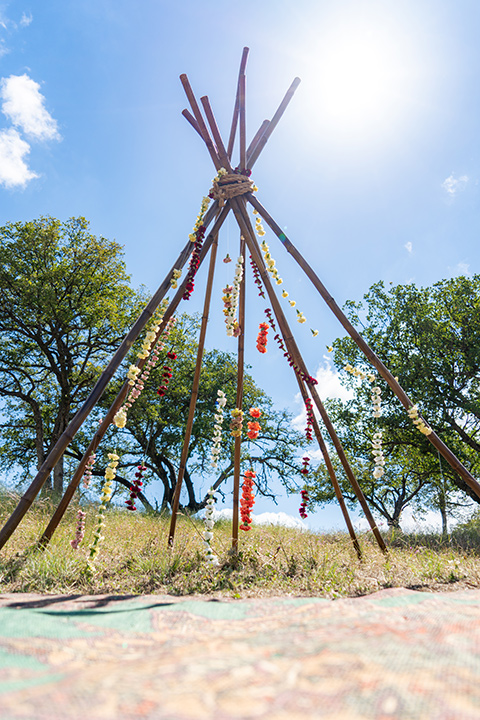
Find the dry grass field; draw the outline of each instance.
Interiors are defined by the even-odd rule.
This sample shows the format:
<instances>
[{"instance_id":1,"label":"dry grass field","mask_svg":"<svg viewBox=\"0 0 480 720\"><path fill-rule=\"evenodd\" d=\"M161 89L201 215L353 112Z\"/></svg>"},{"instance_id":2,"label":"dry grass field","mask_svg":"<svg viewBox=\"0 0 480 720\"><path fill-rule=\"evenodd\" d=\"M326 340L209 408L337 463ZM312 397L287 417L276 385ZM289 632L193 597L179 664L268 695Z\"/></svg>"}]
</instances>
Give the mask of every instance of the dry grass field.
<instances>
[{"instance_id":1,"label":"dry grass field","mask_svg":"<svg viewBox=\"0 0 480 720\"><path fill-rule=\"evenodd\" d=\"M36 543L51 517L52 507L47 500L39 500L28 513L0 554L0 588L2 592L32 592L54 594L147 594L200 595L237 598L279 595L337 597L354 597L393 587L430 591L480 587L480 530L478 521L455 531L447 543L435 535L398 535L386 537L388 553L382 554L369 532L359 537L364 559L359 561L346 533L322 534L271 526L255 526L248 532L241 532L238 556L231 555L231 524L224 521L215 524L212 546L220 561L218 568L206 563L202 537L203 525L201 520L179 516L174 549L167 548L169 520L165 517L109 508L94 572L88 571L87 560L96 524L96 506L87 507L86 535L78 550L73 550L69 542L75 535L77 507L70 508L48 547L39 550ZM16 498L3 496L0 507L0 519L3 524L15 506Z\"/></svg>"}]
</instances>

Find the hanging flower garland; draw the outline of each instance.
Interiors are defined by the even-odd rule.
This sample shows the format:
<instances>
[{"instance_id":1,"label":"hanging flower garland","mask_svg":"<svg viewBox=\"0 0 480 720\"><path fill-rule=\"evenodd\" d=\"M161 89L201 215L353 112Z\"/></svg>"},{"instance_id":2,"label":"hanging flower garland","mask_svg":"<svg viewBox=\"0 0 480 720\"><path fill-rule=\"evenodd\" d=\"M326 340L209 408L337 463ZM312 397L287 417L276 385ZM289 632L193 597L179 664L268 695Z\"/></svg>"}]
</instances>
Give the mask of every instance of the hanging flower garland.
<instances>
[{"instance_id":1,"label":"hanging flower garland","mask_svg":"<svg viewBox=\"0 0 480 720\"><path fill-rule=\"evenodd\" d=\"M222 427L224 419L224 415L223 410L226 404L226 397L225 392L221 390L217 390L216 411L214 418L215 422L214 427L211 454L211 466L216 469L218 464L218 457L220 452L222 437Z\"/></svg>"},{"instance_id":2,"label":"hanging flower garland","mask_svg":"<svg viewBox=\"0 0 480 720\"><path fill-rule=\"evenodd\" d=\"M251 511L255 502L253 491L253 480L256 476L256 473L252 470L247 470L244 475L244 481L242 487L242 496L240 502L240 511L242 522L239 529L246 531L250 530L252 522Z\"/></svg>"},{"instance_id":3,"label":"hanging flower garland","mask_svg":"<svg viewBox=\"0 0 480 720\"><path fill-rule=\"evenodd\" d=\"M160 397L165 395L168 387L169 382L173 375L172 368L168 365L164 365L162 369L162 383L158 389L157 388L157 393ZM168 351L166 357L172 361L178 357L174 351Z\"/></svg>"},{"instance_id":4,"label":"hanging flower garland","mask_svg":"<svg viewBox=\"0 0 480 720\"><path fill-rule=\"evenodd\" d=\"M178 286L178 281L182 274L182 270L180 269L174 269L172 273L172 276L170 280L170 284L172 288L172 289L176 289Z\"/></svg>"},{"instance_id":5,"label":"hanging flower garland","mask_svg":"<svg viewBox=\"0 0 480 720\"><path fill-rule=\"evenodd\" d=\"M85 531L85 521L86 513L79 508L77 515L77 526L76 530L75 537L70 543L73 549L77 550L82 541L84 537Z\"/></svg>"},{"instance_id":6,"label":"hanging flower garland","mask_svg":"<svg viewBox=\"0 0 480 720\"><path fill-rule=\"evenodd\" d=\"M313 439L313 423L314 419L313 404L312 400L308 396L304 402L305 405L307 422L305 430L305 434L307 441L311 442Z\"/></svg>"},{"instance_id":7,"label":"hanging flower garland","mask_svg":"<svg viewBox=\"0 0 480 720\"><path fill-rule=\"evenodd\" d=\"M135 478L131 486L130 497L124 502L128 510L132 511L136 510L135 502L140 492L143 485L142 479L147 468L142 462L137 467L137 471L135 474Z\"/></svg>"},{"instance_id":8,"label":"hanging flower garland","mask_svg":"<svg viewBox=\"0 0 480 720\"><path fill-rule=\"evenodd\" d=\"M228 252L226 256L223 260L224 263L227 264L231 262L232 262L232 260Z\"/></svg>"},{"instance_id":9,"label":"hanging flower garland","mask_svg":"<svg viewBox=\"0 0 480 720\"><path fill-rule=\"evenodd\" d=\"M241 437L243 425L243 412L240 408L236 408L231 410L231 414L232 418L230 425L231 435L234 437Z\"/></svg>"},{"instance_id":10,"label":"hanging flower garland","mask_svg":"<svg viewBox=\"0 0 480 720\"><path fill-rule=\"evenodd\" d=\"M94 539L90 547L88 563L88 567L90 571L94 571L94 561L99 551L99 545L104 539L102 532L105 522L105 513L106 507L112 496L112 483L116 475L116 469L118 465L119 456L115 453L108 453L109 462L105 471L105 482L102 489L101 498L101 502L98 510L97 521L97 527L94 533Z\"/></svg>"},{"instance_id":11,"label":"hanging flower garland","mask_svg":"<svg viewBox=\"0 0 480 720\"><path fill-rule=\"evenodd\" d=\"M243 256L240 255L237 260L234 279L232 285L227 285L223 290L224 294L222 298L224 305L224 311L227 336L237 337L240 333L241 329L236 318L236 314L239 300L240 286L243 276L243 265L244 261Z\"/></svg>"},{"instance_id":12,"label":"hanging flower garland","mask_svg":"<svg viewBox=\"0 0 480 720\"><path fill-rule=\"evenodd\" d=\"M260 409L255 407L256 408L250 408L249 413L253 420L247 423L247 435L250 440L257 440L261 427L257 420L261 417L262 413Z\"/></svg>"},{"instance_id":13,"label":"hanging flower garland","mask_svg":"<svg viewBox=\"0 0 480 720\"><path fill-rule=\"evenodd\" d=\"M204 217L210 202L210 197L204 197L202 200L201 208L192 232L189 236L190 240L194 245L190 259L189 266L186 277L185 289L182 298L188 301L194 289L194 279L200 263L200 254L203 244L206 228L203 224Z\"/></svg>"},{"instance_id":14,"label":"hanging flower garland","mask_svg":"<svg viewBox=\"0 0 480 720\"><path fill-rule=\"evenodd\" d=\"M374 433L372 443L372 453L374 460L373 478L378 479L384 475L385 458L382 450L383 434L381 430ZM371 392L371 396L373 408L373 418L381 418L381 388L377 385L373 385ZM363 380L367 379L370 383L374 383L376 379L375 373L366 373L348 363L344 369L355 377L359 378ZM329 352L332 351L328 347Z\"/></svg>"},{"instance_id":15,"label":"hanging flower garland","mask_svg":"<svg viewBox=\"0 0 480 720\"><path fill-rule=\"evenodd\" d=\"M317 385L318 381L301 370L299 366L294 362L292 357L287 350L283 340L280 335L276 332L276 328L271 309L267 308L265 310L270 326L275 333L274 338L286 358L289 365L291 366L298 377L308 384L313 385Z\"/></svg>"},{"instance_id":16,"label":"hanging flower garland","mask_svg":"<svg viewBox=\"0 0 480 720\"><path fill-rule=\"evenodd\" d=\"M88 458L85 467L83 475L83 485L84 489L88 489L91 481L92 475L92 469L96 459L96 454L92 453Z\"/></svg>"},{"instance_id":17,"label":"hanging flower garland","mask_svg":"<svg viewBox=\"0 0 480 720\"><path fill-rule=\"evenodd\" d=\"M127 413L141 393L144 388L144 385L158 361L160 352L164 349L166 339L169 335L177 319L172 317L168 322L164 331L153 346L151 344L148 348L148 352L150 356L143 371L136 365L130 365L127 375L128 384L132 387L126 402L116 413L113 420L114 424L119 428L124 428L127 421ZM167 306L168 300L165 305L162 302L161 313L162 318ZM157 328L154 334L158 333L159 325L157 324L153 329Z\"/></svg>"},{"instance_id":18,"label":"hanging flower garland","mask_svg":"<svg viewBox=\"0 0 480 720\"><path fill-rule=\"evenodd\" d=\"M258 295L263 298L266 298L263 286L258 268L250 254L249 258L255 283L257 287L258 291Z\"/></svg>"},{"instance_id":19,"label":"hanging flower garland","mask_svg":"<svg viewBox=\"0 0 480 720\"><path fill-rule=\"evenodd\" d=\"M208 498L206 502L205 519L205 529L203 536L207 563L213 566L219 566L219 561L217 556L212 549L211 544L213 538L214 518L213 516L215 503L214 492L211 487L208 493Z\"/></svg>"},{"instance_id":20,"label":"hanging flower garland","mask_svg":"<svg viewBox=\"0 0 480 720\"><path fill-rule=\"evenodd\" d=\"M375 467L373 472L373 476L376 480L384 475L384 471L385 461L382 448L382 443L383 435L381 431L374 433L372 443L372 454L374 458Z\"/></svg>"},{"instance_id":21,"label":"hanging flower garland","mask_svg":"<svg viewBox=\"0 0 480 720\"><path fill-rule=\"evenodd\" d=\"M308 492L305 488L301 490L301 502L299 510L300 517L305 520L308 516L307 512L306 512L308 504L310 499L308 493Z\"/></svg>"},{"instance_id":22,"label":"hanging flower garland","mask_svg":"<svg viewBox=\"0 0 480 720\"><path fill-rule=\"evenodd\" d=\"M408 414L413 423L421 433L427 436L433 432L431 428L427 425L424 422L419 416L418 409L417 405L413 405L408 409Z\"/></svg>"},{"instance_id":23,"label":"hanging flower garland","mask_svg":"<svg viewBox=\"0 0 480 720\"><path fill-rule=\"evenodd\" d=\"M269 327L267 323L264 322L259 324L259 332L257 337L256 346L258 351L263 354L267 352L267 343L268 327Z\"/></svg>"}]
</instances>

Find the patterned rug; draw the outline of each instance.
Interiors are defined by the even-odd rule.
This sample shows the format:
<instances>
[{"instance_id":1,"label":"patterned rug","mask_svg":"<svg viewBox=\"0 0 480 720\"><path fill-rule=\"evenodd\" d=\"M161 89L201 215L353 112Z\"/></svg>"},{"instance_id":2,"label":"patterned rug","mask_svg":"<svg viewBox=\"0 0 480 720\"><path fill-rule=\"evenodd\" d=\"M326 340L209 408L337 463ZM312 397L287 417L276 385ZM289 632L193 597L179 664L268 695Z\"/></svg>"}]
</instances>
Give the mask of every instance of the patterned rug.
<instances>
[{"instance_id":1,"label":"patterned rug","mask_svg":"<svg viewBox=\"0 0 480 720\"><path fill-rule=\"evenodd\" d=\"M365 719L478 720L480 716L480 590L433 594L394 588L361 598L334 600L289 597L224 601L160 596L141 597L0 595L0 719L5 720L122 720L143 718L173 720L251 720Z\"/></svg>"}]
</instances>

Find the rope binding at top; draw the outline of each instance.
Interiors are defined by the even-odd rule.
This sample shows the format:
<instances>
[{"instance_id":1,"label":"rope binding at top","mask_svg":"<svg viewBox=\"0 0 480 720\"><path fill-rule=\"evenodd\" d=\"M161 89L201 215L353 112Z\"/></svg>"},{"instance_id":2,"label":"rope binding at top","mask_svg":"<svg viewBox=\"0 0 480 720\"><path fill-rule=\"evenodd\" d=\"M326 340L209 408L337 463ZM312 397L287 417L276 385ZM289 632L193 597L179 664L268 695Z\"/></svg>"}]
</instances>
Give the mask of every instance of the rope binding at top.
<instances>
[{"instance_id":1,"label":"rope binding at top","mask_svg":"<svg viewBox=\"0 0 480 720\"><path fill-rule=\"evenodd\" d=\"M221 208L227 200L235 197L240 196L253 191L254 183L246 175L235 173L229 173L221 169L216 177L213 181L213 186L208 196L218 201Z\"/></svg>"}]
</instances>

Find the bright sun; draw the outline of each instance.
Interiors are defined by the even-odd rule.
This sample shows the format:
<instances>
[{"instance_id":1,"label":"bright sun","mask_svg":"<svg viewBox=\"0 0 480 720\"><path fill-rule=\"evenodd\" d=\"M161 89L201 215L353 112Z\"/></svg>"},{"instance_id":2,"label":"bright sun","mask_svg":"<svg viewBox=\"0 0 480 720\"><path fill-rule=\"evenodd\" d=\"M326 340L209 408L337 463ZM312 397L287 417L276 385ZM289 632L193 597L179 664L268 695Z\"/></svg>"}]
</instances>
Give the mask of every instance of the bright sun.
<instances>
[{"instance_id":1,"label":"bright sun","mask_svg":"<svg viewBox=\"0 0 480 720\"><path fill-rule=\"evenodd\" d=\"M408 36L396 26L370 21L339 23L320 34L316 44L315 56L310 58L309 84L314 94L314 112L323 128L327 127L339 136L365 136L391 131L408 108L408 99L416 82L416 77L411 45Z\"/></svg>"}]
</instances>

